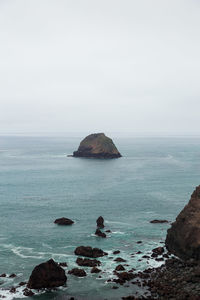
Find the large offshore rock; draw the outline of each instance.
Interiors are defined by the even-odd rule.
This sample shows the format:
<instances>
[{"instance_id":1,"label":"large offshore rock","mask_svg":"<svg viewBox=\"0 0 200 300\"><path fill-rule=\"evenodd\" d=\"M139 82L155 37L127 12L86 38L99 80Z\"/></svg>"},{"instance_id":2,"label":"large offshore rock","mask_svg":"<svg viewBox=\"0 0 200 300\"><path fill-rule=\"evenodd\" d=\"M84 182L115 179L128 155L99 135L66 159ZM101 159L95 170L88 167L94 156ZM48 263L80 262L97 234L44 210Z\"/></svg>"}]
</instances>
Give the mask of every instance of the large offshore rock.
<instances>
[{"instance_id":1,"label":"large offshore rock","mask_svg":"<svg viewBox=\"0 0 200 300\"><path fill-rule=\"evenodd\" d=\"M200 186L198 186L193 193L189 202L180 213L176 219L176 220L172 225L170 229L168 229L166 240L166 246L168 250L179 257L184 259L188 259L192 258L196 260L200 260Z\"/></svg>"},{"instance_id":2,"label":"large offshore rock","mask_svg":"<svg viewBox=\"0 0 200 300\"><path fill-rule=\"evenodd\" d=\"M67 279L65 272L53 259L50 259L50 260L46 262L36 266L33 270L28 282L27 287L31 289L52 288L62 286L66 283Z\"/></svg>"},{"instance_id":3,"label":"large offshore rock","mask_svg":"<svg viewBox=\"0 0 200 300\"><path fill-rule=\"evenodd\" d=\"M91 134L82 140L78 149L78 150L73 152L73 156L76 157L83 157L104 158L117 158L121 157L121 155L111 139L107 137L104 133L98 133L94 134Z\"/></svg>"}]
</instances>

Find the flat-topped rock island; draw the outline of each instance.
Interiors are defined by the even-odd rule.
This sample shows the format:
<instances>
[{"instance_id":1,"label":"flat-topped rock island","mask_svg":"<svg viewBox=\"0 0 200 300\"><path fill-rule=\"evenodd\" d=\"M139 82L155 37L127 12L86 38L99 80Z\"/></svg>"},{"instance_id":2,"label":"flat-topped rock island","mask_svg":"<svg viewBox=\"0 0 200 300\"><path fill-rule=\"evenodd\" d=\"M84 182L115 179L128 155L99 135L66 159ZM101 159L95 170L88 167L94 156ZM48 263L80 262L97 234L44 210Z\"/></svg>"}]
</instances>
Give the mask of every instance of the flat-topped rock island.
<instances>
[{"instance_id":1,"label":"flat-topped rock island","mask_svg":"<svg viewBox=\"0 0 200 300\"><path fill-rule=\"evenodd\" d=\"M79 146L78 150L73 152L73 157L78 157L97 158L104 158L108 159L113 158L119 158L122 156L115 145L112 140L103 133L94 133L96 134L91 134L84 138L81 142Z\"/></svg>"}]
</instances>

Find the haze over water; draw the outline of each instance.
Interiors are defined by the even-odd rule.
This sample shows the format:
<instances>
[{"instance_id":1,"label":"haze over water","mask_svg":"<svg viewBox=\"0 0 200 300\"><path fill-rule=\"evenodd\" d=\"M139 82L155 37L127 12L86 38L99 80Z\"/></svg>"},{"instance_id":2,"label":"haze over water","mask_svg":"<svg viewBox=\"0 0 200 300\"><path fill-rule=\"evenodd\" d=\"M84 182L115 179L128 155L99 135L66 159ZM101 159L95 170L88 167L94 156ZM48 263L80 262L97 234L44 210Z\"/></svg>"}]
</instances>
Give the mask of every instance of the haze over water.
<instances>
[{"instance_id":1,"label":"haze over water","mask_svg":"<svg viewBox=\"0 0 200 300\"><path fill-rule=\"evenodd\" d=\"M27 280L33 268L38 264L52 258L59 262L68 262L68 270L75 266L76 257L73 253L76 247L82 245L88 245L101 248L109 253L108 257L101 258L102 264L101 268L104 272L101 279L96 279L98 275L88 273L87 277L81 279L68 275L67 287L49 294L42 294L38 299L50 299L63 294L95 299L118 299L122 296L130 294L134 287L125 288L121 287L117 290L112 289L112 285L105 281L113 276L112 272L117 264L109 257L113 257L112 251L121 250L120 257L125 258L130 266L127 270L133 267L139 270L149 267L145 259L138 261L143 255L148 253L159 244L164 241L168 224L149 224L151 219L165 219L172 221L187 202L195 186L199 184L200 162L200 139L184 137L147 138L131 137L124 135L113 139L123 157L119 159L107 160L71 158L66 156L77 149L79 142L84 136L43 137L1 136L0 143L0 196L1 208L0 217L1 221L0 244L0 273L17 273L16 279L1 278L0 282L1 286L0 295L6 295L6 299L20 298L22 294L20 288L15 296L7 291L1 291L22 281ZM106 228L112 231L105 240L94 236L96 220L99 215L104 216ZM55 219L63 216L73 219L76 223L70 227L59 227L53 223ZM150 266L156 266L155 261L150 260ZM140 250L143 254L130 256ZM136 244L140 239L143 244Z\"/></svg>"}]
</instances>

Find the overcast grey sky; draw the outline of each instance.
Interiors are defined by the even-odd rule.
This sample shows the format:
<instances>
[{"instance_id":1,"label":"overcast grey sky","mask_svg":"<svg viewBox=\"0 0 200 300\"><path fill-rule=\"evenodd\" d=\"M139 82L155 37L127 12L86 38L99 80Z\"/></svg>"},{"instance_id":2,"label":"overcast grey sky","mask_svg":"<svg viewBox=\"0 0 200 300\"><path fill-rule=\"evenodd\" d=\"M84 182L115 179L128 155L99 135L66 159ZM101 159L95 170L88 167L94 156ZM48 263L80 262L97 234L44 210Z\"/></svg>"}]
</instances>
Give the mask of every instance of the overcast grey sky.
<instances>
[{"instance_id":1,"label":"overcast grey sky","mask_svg":"<svg viewBox=\"0 0 200 300\"><path fill-rule=\"evenodd\" d=\"M66 0L0 0L0 133L33 132L78 132L82 131L93 132L146 132L157 133L161 132L170 133L200 133L200 0Z\"/></svg>"}]
</instances>

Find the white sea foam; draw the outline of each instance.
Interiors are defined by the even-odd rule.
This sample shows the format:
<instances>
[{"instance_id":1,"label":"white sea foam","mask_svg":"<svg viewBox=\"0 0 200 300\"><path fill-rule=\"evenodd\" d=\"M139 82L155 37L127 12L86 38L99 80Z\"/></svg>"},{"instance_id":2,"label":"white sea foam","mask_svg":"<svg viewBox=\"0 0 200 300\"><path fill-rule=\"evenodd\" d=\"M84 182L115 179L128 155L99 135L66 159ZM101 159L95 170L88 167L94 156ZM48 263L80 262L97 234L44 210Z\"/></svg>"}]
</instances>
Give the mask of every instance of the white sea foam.
<instances>
[{"instance_id":1,"label":"white sea foam","mask_svg":"<svg viewBox=\"0 0 200 300\"><path fill-rule=\"evenodd\" d=\"M111 221L107 221L106 219L105 223L110 224L117 224L125 226L129 225L127 226L133 226L133 224L121 222Z\"/></svg>"},{"instance_id":2,"label":"white sea foam","mask_svg":"<svg viewBox=\"0 0 200 300\"><path fill-rule=\"evenodd\" d=\"M122 235L127 234L125 232L117 231L112 231L113 234L118 234Z\"/></svg>"},{"instance_id":3,"label":"white sea foam","mask_svg":"<svg viewBox=\"0 0 200 300\"><path fill-rule=\"evenodd\" d=\"M23 247L18 247L11 244L6 245L5 243L4 245L0 245L3 247L10 250L11 251L16 255L22 258L27 258L40 259L44 259L49 257L58 258L58 259L64 257L68 257L71 255L62 253L47 252L43 252L35 251L34 250L33 248Z\"/></svg>"},{"instance_id":4,"label":"white sea foam","mask_svg":"<svg viewBox=\"0 0 200 300\"><path fill-rule=\"evenodd\" d=\"M4 299L6 300L10 300L18 298L27 298L23 295L23 291L24 287L20 287L16 288L16 293L12 294L14 293L12 293L8 290L0 289L0 295L3 296Z\"/></svg>"}]
</instances>

